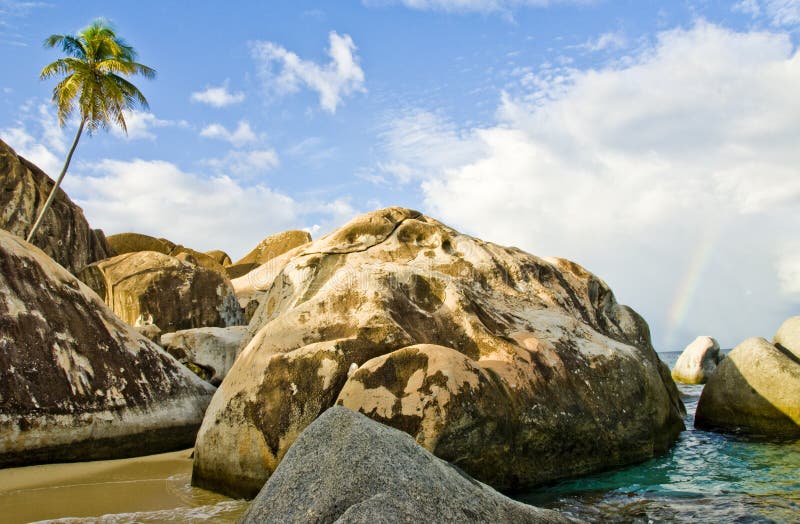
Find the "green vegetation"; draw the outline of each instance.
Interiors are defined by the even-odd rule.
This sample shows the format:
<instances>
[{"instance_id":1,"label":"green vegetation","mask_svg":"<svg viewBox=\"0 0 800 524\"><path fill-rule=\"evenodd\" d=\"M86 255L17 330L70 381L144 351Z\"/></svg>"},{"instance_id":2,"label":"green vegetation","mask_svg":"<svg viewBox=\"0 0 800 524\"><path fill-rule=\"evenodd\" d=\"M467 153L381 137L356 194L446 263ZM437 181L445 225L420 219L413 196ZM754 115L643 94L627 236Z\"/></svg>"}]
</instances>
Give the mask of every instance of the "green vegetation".
<instances>
[{"instance_id":1,"label":"green vegetation","mask_svg":"<svg viewBox=\"0 0 800 524\"><path fill-rule=\"evenodd\" d=\"M112 125L118 125L127 133L124 111L137 108L148 109L148 102L138 88L124 78L138 74L148 78L155 78L155 70L137 62L135 50L116 34L104 19L97 19L76 35L52 35L43 42L46 47L60 47L67 57L58 59L44 67L39 75L41 79L63 77L54 88L52 99L57 106L59 123L62 127L77 108L81 119L78 130L59 176L27 238L29 243L52 202L68 169L71 159L84 128L91 134L99 129L105 129Z\"/></svg>"}]
</instances>

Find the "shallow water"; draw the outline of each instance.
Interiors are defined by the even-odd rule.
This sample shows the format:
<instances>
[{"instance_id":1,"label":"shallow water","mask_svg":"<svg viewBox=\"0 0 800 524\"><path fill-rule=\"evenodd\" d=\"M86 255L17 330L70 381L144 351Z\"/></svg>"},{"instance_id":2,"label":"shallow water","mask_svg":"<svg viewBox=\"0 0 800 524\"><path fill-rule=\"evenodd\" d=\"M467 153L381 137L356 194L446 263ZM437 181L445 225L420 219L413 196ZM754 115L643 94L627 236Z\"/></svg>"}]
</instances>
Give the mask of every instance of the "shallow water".
<instances>
[{"instance_id":1,"label":"shallow water","mask_svg":"<svg viewBox=\"0 0 800 524\"><path fill-rule=\"evenodd\" d=\"M654 522L677 521L710 522L800 522L800 443L750 442L737 438L693 429L693 417L702 386L679 386L687 408L686 430L668 454L635 466L564 482L518 497L522 501L554 509L591 522ZM0 470L0 523L9 524L36 521L80 523L233 523L246 509L248 502L228 498L190 486L191 462L190 450L147 457L72 464L58 464ZM671 366L680 353L662 353L660 357Z\"/></svg>"},{"instance_id":2,"label":"shallow water","mask_svg":"<svg viewBox=\"0 0 800 524\"><path fill-rule=\"evenodd\" d=\"M190 450L129 459L68 464L56 464L0 470L0 522L8 524L38 521L66 523L105 523L109 524L181 522L234 523L247 507L247 502L231 499L190 486L191 466Z\"/></svg>"},{"instance_id":3,"label":"shallow water","mask_svg":"<svg viewBox=\"0 0 800 524\"><path fill-rule=\"evenodd\" d=\"M729 435L724 435L693 429L693 418L702 387L678 385L688 412L685 421L687 429L666 455L635 466L563 482L517 498L522 501L556 510L590 521L617 522L654 522L677 521L712 522L800 522L800 442L753 442ZM659 355L671 368L680 353L674 352Z\"/></svg>"}]
</instances>

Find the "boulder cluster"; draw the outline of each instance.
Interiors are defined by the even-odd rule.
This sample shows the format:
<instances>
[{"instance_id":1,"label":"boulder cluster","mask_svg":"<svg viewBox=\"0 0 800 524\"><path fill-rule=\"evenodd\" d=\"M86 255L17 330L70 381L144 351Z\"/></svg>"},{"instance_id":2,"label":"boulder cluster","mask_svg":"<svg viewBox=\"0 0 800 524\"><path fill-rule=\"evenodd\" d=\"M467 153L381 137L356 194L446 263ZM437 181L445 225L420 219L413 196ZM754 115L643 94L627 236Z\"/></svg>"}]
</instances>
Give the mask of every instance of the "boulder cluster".
<instances>
[{"instance_id":1,"label":"boulder cluster","mask_svg":"<svg viewBox=\"0 0 800 524\"><path fill-rule=\"evenodd\" d=\"M513 502L493 490L516 490L643 460L666 451L683 429L684 409L669 370L652 349L647 323L634 310L619 304L604 281L572 261L537 256L470 237L416 211L395 207L364 214L314 242L306 232L290 231L269 237L236 263L222 250L203 252L137 232L108 236L89 227L80 209L61 191L32 244L22 240L53 180L0 142L0 200L0 466L131 456L195 445L193 483L225 494L252 497L262 491L245 520L384 522L386 516L456 522L506 521L545 522L562 520L558 515Z\"/></svg>"},{"instance_id":2,"label":"boulder cluster","mask_svg":"<svg viewBox=\"0 0 800 524\"><path fill-rule=\"evenodd\" d=\"M575 263L561 259L545 259L464 235L409 208L391 208L359 216L329 235L281 255L232 282L239 297L258 304L249 325L249 341L215 394L196 441L193 480L194 484L236 496L254 496L272 474L302 431L327 409L338 404L410 434L420 445L481 481L503 490L524 489L557 479L639 461L667 450L683 427L683 408L668 370L652 348L646 323L630 308L617 304L607 284Z\"/></svg>"},{"instance_id":3,"label":"boulder cluster","mask_svg":"<svg viewBox=\"0 0 800 524\"><path fill-rule=\"evenodd\" d=\"M800 315L786 320L776 333L771 343L763 338L751 338L741 343L726 355L704 388L697 406L695 427L757 436L789 438L794 439L800 437Z\"/></svg>"}]
</instances>

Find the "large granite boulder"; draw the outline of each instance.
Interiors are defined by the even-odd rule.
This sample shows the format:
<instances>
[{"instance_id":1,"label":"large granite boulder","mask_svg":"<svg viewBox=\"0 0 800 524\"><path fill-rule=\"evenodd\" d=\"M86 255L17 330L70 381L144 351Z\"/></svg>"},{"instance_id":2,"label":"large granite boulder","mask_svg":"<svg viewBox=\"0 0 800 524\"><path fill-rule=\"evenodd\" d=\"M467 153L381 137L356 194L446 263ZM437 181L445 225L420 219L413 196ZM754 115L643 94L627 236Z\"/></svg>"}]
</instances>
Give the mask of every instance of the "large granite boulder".
<instances>
[{"instance_id":1,"label":"large granite boulder","mask_svg":"<svg viewBox=\"0 0 800 524\"><path fill-rule=\"evenodd\" d=\"M800 347L786 347L782 345L774 345L761 338L751 338L738 345L722 361L705 386L698 402L695 418L695 426L702 429L717 430L759 436L786 438L800 438ZM785 323L776 338L785 341L787 327ZM791 318L787 323L797 322Z\"/></svg>"},{"instance_id":2,"label":"large granite boulder","mask_svg":"<svg viewBox=\"0 0 800 524\"><path fill-rule=\"evenodd\" d=\"M683 427L683 408L668 370L651 346L647 324L631 309L617 304L605 283L575 263L560 259L545 259L469 237L411 209L391 208L358 217L338 230L280 260L276 258L249 274L251 290L265 293L249 327L254 335L215 394L197 439L193 483L234 495L255 496L299 434L320 414L338 401L379 421L406 431L435 454L456 464L471 475L500 489L522 489L555 479L642 460L667 450Z\"/></svg>"},{"instance_id":3,"label":"large granite boulder","mask_svg":"<svg viewBox=\"0 0 800 524\"><path fill-rule=\"evenodd\" d=\"M232 262L228 254L221 250L213 250L204 253L211 257L214 261L223 266L230 265Z\"/></svg>"},{"instance_id":4,"label":"large granite boulder","mask_svg":"<svg viewBox=\"0 0 800 524\"><path fill-rule=\"evenodd\" d=\"M274 474L255 499L241 520L242 524L270 522L315 523L329 522L346 523L420 522L461 523L509 522L529 523L569 522L557 513L513 501L431 454L406 434L375 422L362 415L341 407L333 407L326 411L299 436Z\"/></svg>"},{"instance_id":5,"label":"large granite boulder","mask_svg":"<svg viewBox=\"0 0 800 524\"><path fill-rule=\"evenodd\" d=\"M211 327L183 330L162 335L160 341L162 347L197 374L217 386L229 371L240 352L248 331L246 326L233 326L228 328Z\"/></svg>"},{"instance_id":6,"label":"large granite boulder","mask_svg":"<svg viewBox=\"0 0 800 524\"><path fill-rule=\"evenodd\" d=\"M687 346L679 357L672 371L672 376L675 381L687 384L704 384L714 372L718 364L725 357L720 352L720 346L714 338L706 336L699 336Z\"/></svg>"},{"instance_id":7,"label":"large granite boulder","mask_svg":"<svg viewBox=\"0 0 800 524\"><path fill-rule=\"evenodd\" d=\"M0 468L50 462L104 459L162 452L191 446L214 388L191 373L163 350L117 318L96 294L40 250L16 236L0 229Z\"/></svg>"},{"instance_id":8,"label":"large granite boulder","mask_svg":"<svg viewBox=\"0 0 800 524\"><path fill-rule=\"evenodd\" d=\"M253 250L244 257L226 268L231 279L240 277L248 273L259 266L293 249L311 242L311 237L309 233L305 231L295 230L290 230L270 236L261 241Z\"/></svg>"},{"instance_id":9,"label":"large granite boulder","mask_svg":"<svg viewBox=\"0 0 800 524\"><path fill-rule=\"evenodd\" d=\"M63 190L59 189L53 202L33 238L32 242L60 264L74 274L90 263L112 256L114 252L108 245L102 231L91 229L84 216L82 209L72 202ZM0 139L0 211L0 227L22 238L26 238L55 182L35 165L16 153Z\"/></svg>"},{"instance_id":10,"label":"large granite boulder","mask_svg":"<svg viewBox=\"0 0 800 524\"><path fill-rule=\"evenodd\" d=\"M132 326L155 324L164 332L201 327L222 327L244 324L244 317L229 280L216 272L155 251L142 251L128 253L91 264L79 272L79 278L101 296L117 315Z\"/></svg>"},{"instance_id":11,"label":"large granite boulder","mask_svg":"<svg viewBox=\"0 0 800 524\"><path fill-rule=\"evenodd\" d=\"M164 238L157 238L138 233L121 233L107 237L108 242L114 251L118 255L143 251L153 251L168 255L173 256L185 262L200 266L214 271L227 278L227 273L224 267L212 256L172 242Z\"/></svg>"},{"instance_id":12,"label":"large granite boulder","mask_svg":"<svg viewBox=\"0 0 800 524\"><path fill-rule=\"evenodd\" d=\"M117 255L137 252L142 251L155 251L164 254L169 255L175 246L175 244L165 239L152 237L144 234L128 232L111 235L107 237L108 243Z\"/></svg>"},{"instance_id":13,"label":"large granite boulder","mask_svg":"<svg viewBox=\"0 0 800 524\"><path fill-rule=\"evenodd\" d=\"M800 360L800 316L795 316L786 320L780 327L773 338L772 344L786 353L790 353Z\"/></svg>"}]
</instances>

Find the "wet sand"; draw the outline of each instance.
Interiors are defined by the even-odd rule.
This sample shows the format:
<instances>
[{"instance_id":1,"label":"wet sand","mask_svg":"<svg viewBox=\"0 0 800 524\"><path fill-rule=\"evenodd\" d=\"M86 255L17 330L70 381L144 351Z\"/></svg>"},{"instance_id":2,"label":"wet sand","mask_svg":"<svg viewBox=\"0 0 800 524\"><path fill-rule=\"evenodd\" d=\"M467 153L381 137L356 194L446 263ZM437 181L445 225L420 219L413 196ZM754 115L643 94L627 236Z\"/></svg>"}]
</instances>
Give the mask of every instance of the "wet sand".
<instances>
[{"instance_id":1,"label":"wet sand","mask_svg":"<svg viewBox=\"0 0 800 524\"><path fill-rule=\"evenodd\" d=\"M230 499L189 485L192 463L190 456L192 449L164 454L117 460L64 464L53 464L0 470L0 513L4 524L22 523L54 519L60 522L91 522L116 523L139 522L202 522L225 523L235 522L247 506L247 502Z\"/></svg>"}]
</instances>

